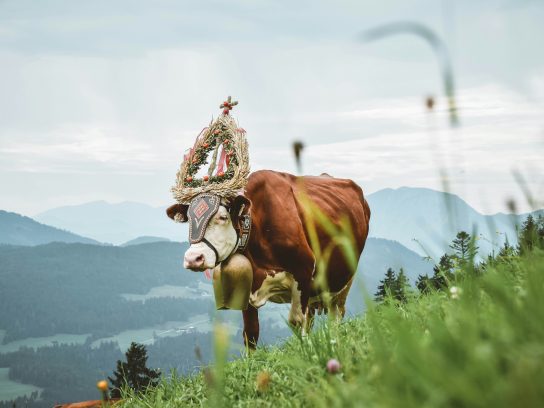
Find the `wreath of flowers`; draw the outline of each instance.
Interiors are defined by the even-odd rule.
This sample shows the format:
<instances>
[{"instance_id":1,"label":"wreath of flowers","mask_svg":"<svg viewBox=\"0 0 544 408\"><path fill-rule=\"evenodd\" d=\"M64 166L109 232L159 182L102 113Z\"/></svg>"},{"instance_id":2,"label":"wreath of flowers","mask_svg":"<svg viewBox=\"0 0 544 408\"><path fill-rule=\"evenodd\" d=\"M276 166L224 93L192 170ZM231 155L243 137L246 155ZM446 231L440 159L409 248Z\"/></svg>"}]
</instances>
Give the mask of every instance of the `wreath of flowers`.
<instances>
[{"instance_id":1,"label":"wreath of flowers","mask_svg":"<svg viewBox=\"0 0 544 408\"><path fill-rule=\"evenodd\" d=\"M188 204L196 196L203 193L211 193L226 198L230 198L236 196L238 192L246 186L249 173L249 165L248 146L244 130L238 127L234 119L228 113L237 103L229 98L220 106L224 112L207 128L202 131L197 138L194 146L185 156L176 177L176 182L172 189L174 197L179 203ZM195 178L201 167L209 163L209 167L206 175L201 178ZM223 150L218 158L221 146Z\"/></svg>"}]
</instances>

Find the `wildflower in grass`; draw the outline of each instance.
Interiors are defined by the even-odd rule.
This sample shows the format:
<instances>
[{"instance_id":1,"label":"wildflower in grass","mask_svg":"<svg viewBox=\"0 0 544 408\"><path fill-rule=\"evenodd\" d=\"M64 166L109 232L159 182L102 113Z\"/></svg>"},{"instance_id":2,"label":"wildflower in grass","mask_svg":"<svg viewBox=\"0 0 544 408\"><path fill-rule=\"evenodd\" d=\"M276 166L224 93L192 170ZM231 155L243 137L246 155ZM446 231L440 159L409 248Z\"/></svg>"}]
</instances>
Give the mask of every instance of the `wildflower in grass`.
<instances>
[{"instance_id":1,"label":"wildflower in grass","mask_svg":"<svg viewBox=\"0 0 544 408\"><path fill-rule=\"evenodd\" d=\"M108 384L106 380L100 380L102 381L98 381L96 386L97 386L98 389L103 392L108 390Z\"/></svg>"},{"instance_id":2,"label":"wildflower in grass","mask_svg":"<svg viewBox=\"0 0 544 408\"><path fill-rule=\"evenodd\" d=\"M102 402L104 402L108 401L108 382L105 380L100 380L102 381L98 381L96 385L99 391L101 391L101 398Z\"/></svg>"},{"instance_id":3,"label":"wildflower in grass","mask_svg":"<svg viewBox=\"0 0 544 408\"><path fill-rule=\"evenodd\" d=\"M336 359L332 358L334 359L330 359L327 363L327 371L331 374L336 374L341 371L341 366L340 362Z\"/></svg>"},{"instance_id":4,"label":"wildflower in grass","mask_svg":"<svg viewBox=\"0 0 544 408\"><path fill-rule=\"evenodd\" d=\"M256 381L256 388L258 392L264 392L268 390L269 386L270 386L271 378L270 374L266 371L262 371L257 374Z\"/></svg>"},{"instance_id":5,"label":"wildflower in grass","mask_svg":"<svg viewBox=\"0 0 544 408\"><path fill-rule=\"evenodd\" d=\"M461 288L454 286L453 285L450 289L450 294L452 299L458 299L462 291Z\"/></svg>"}]
</instances>

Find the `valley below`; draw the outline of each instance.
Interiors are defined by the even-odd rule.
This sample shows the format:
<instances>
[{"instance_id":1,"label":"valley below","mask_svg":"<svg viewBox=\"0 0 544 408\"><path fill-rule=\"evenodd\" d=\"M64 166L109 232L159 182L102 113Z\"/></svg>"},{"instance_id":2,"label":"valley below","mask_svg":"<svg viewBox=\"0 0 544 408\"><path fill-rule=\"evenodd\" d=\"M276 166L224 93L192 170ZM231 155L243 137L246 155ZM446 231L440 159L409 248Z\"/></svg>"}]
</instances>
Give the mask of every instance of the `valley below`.
<instances>
[{"instance_id":1,"label":"valley below","mask_svg":"<svg viewBox=\"0 0 544 408\"><path fill-rule=\"evenodd\" d=\"M0 299L0 365L3 369L0 390L0 400L9 405L9 401L23 402L39 407L72 400L82 400L96 397L94 383L110 374L132 341L147 345L150 367L159 367L166 376L173 368L179 373L191 373L209 361L212 355L210 331L217 320L227 323L232 339L232 356L238 355L242 349L242 320L240 311L215 311L211 282L201 274L185 271L180 267L180 258L187 244L164 241L121 247L74 243L53 243L31 247L0 245L0 275L3 282ZM430 266L420 256L392 241L369 238L358 275L359 283L352 291L348 300L348 314L358 315L364 310L363 285L372 294L386 267L407 265L413 280L418 273L429 272ZM275 344L291 335L286 323L289 306L268 303L260 311L262 344ZM195 356L195 346L201 350L203 362Z\"/></svg>"},{"instance_id":2,"label":"valley below","mask_svg":"<svg viewBox=\"0 0 544 408\"><path fill-rule=\"evenodd\" d=\"M227 324L231 340L231 358L239 356L242 349L242 317L240 311L216 311L211 282L204 275L184 270L180 262L189 244L169 240L187 235L185 230L174 230L170 224L154 222L164 216L164 209L132 204L111 205L102 202L79 207L61 208L40 217L56 224L55 228L13 213L0 212L0 377L0 408L22 405L48 408L56 403L97 398L95 383L111 374L132 341L145 345L149 356L148 364L168 377L172 369L183 375L197 371L212 358L211 333L217 321ZM403 188L396 190L389 189L369 195L369 202L373 210L373 223L346 306L348 316L358 316L366 310L365 298L374 294L389 267L398 272L401 268L413 288L419 275L431 275L439 253L447 252L447 244L433 238L439 233L435 229L444 215L445 203L449 200L463 222L452 229L470 229L473 224L481 229L478 242L482 256L498 248L507 239L515 243L515 225L523 220L525 216L482 216L457 197L430 190ZM261 345L279 343L292 336L286 322L290 306L269 303L260 309ZM131 221L123 214L129 214L131 218L146 219L137 237L121 230ZM104 237L96 232L110 228L118 246L99 242ZM95 220L111 220L109 224L91 223L77 224L89 210ZM495 225L504 229L505 234L481 235ZM156 229L143 232L152 223ZM194 353L198 346L200 358Z\"/></svg>"}]
</instances>

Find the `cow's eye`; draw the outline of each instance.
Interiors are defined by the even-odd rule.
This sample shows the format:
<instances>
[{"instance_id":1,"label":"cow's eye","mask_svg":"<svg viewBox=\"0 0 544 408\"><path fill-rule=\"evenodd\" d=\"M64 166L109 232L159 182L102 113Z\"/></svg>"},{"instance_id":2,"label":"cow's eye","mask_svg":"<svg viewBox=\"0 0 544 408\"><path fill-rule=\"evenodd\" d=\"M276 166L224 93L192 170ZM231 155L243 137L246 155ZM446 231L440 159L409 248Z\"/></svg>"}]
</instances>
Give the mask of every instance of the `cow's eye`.
<instances>
[{"instance_id":1,"label":"cow's eye","mask_svg":"<svg viewBox=\"0 0 544 408\"><path fill-rule=\"evenodd\" d=\"M228 216L226 215L220 215L219 218L219 220L223 221L227 221L228 220Z\"/></svg>"}]
</instances>

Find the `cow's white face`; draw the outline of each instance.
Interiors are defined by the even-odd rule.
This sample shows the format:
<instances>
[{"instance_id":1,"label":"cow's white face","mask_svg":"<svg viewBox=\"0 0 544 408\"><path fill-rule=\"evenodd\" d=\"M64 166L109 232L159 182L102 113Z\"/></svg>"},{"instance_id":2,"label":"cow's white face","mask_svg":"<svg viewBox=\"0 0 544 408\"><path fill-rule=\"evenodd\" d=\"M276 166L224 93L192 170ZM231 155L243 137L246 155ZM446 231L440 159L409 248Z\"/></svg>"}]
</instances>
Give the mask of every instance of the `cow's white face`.
<instances>
[{"instance_id":1,"label":"cow's white face","mask_svg":"<svg viewBox=\"0 0 544 408\"><path fill-rule=\"evenodd\" d=\"M216 250L220 258L216 260L216 255L212 249L207 244L202 241L191 245L184 255L184 268L196 271L203 271L207 269L213 269L219 261L225 260L233 251L237 243L237 235L232 223L230 215L226 208L222 204L209 222L205 232L204 237Z\"/></svg>"}]
</instances>

